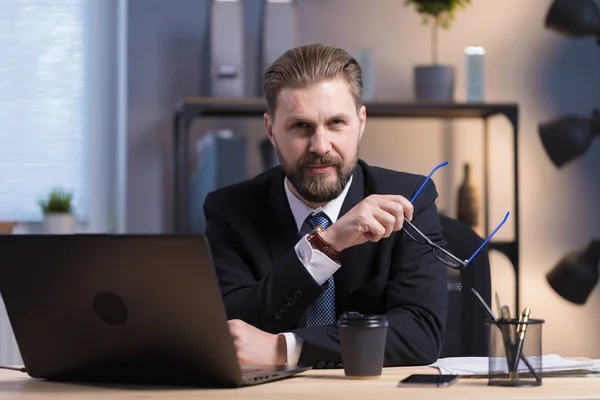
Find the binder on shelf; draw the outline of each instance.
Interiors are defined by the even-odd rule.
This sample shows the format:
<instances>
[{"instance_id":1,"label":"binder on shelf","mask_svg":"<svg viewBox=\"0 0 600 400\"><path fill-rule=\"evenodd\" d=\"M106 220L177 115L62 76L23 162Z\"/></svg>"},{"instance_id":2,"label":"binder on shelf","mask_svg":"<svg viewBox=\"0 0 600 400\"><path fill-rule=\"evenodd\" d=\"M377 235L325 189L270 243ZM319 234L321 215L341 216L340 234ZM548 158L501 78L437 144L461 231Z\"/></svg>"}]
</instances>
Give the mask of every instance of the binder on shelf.
<instances>
[{"instance_id":1,"label":"binder on shelf","mask_svg":"<svg viewBox=\"0 0 600 400\"><path fill-rule=\"evenodd\" d=\"M294 0L267 0L265 3L265 8L262 33L263 41L262 69L261 74L280 56L288 50L297 46L298 40L296 6Z\"/></svg>"},{"instance_id":2,"label":"binder on shelf","mask_svg":"<svg viewBox=\"0 0 600 400\"><path fill-rule=\"evenodd\" d=\"M210 92L212 97L244 97L244 79L243 22L242 6L240 0L213 0L211 11L210 30Z\"/></svg>"}]
</instances>

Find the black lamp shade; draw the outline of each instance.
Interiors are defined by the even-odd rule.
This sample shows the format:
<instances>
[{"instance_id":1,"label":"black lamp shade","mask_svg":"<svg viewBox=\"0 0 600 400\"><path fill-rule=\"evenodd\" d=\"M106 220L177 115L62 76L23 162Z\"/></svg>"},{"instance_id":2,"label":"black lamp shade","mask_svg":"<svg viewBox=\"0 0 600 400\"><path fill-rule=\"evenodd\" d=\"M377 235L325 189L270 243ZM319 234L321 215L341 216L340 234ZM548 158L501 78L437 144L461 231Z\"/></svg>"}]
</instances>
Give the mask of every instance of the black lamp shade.
<instances>
[{"instance_id":1,"label":"black lamp shade","mask_svg":"<svg viewBox=\"0 0 600 400\"><path fill-rule=\"evenodd\" d=\"M598 265L600 258L600 241L595 240L591 243L583 250L573 251L564 256L559 262L547 275L547 280L554 291L567 300L577 304L584 304L597 283L599 276Z\"/></svg>"},{"instance_id":2,"label":"black lamp shade","mask_svg":"<svg viewBox=\"0 0 600 400\"><path fill-rule=\"evenodd\" d=\"M546 27L568 36L575 37L590 35L600 36L600 10L593 0L555 0L549 10L545 22Z\"/></svg>"},{"instance_id":3,"label":"black lamp shade","mask_svg":"<svg viewBox=\"0 0 600 400\"><path fill-rule=\"evenodd\" d=\"M574 116L567 116L539 125L539 132L542 142L549 157L556 166L561 167L566 163L584 154L590 145L594 136L594 132L592 124L590 120Z\"/></svg>"}]
</instances>

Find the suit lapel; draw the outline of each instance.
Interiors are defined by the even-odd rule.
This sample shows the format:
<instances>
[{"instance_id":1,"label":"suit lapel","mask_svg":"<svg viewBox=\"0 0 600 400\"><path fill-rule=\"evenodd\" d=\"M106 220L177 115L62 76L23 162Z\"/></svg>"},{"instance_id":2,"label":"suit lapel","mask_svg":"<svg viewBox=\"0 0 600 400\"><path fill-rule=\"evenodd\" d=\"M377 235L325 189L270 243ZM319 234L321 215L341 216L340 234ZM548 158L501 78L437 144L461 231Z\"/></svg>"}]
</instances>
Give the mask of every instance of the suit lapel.
<instances>
[{"instance_id":1,"label":"suit lapel","mask_svg":"<svg viewBox=\"0 0 600 400\"><path fill-rule=\"evenodd\" d=\"M267 228L267 240L273 263L275 263L289 251L293 248L298 241L298 236L297 227L286 196L284 188L284 175L280 167L274 175L270 185L270 206L273 213L266 213L272 215L273 223L266 223Z\"/></svg>"}]
</instances>

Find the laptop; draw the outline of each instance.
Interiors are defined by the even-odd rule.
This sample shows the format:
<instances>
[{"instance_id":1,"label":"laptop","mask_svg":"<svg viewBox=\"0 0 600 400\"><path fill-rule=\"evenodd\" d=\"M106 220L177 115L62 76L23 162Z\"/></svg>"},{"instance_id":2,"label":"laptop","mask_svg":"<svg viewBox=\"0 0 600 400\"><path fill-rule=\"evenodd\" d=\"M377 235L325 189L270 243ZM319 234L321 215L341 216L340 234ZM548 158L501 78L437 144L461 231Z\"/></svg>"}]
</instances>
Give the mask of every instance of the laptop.
<instances>
[{"instance_id":1,"label":"laptop","mask_svg":"<svg viewBox=\"0 0 600 400\"><path fill-rule=\"evenodd\" d=\"M32 377L46 380L211 387L238 387L263 383L290 377L310 368L281 366L240 366L236 355L207 240L203 235L91 235L0 235L0 290L27 373Z\"/></svg>"}]
</instances>

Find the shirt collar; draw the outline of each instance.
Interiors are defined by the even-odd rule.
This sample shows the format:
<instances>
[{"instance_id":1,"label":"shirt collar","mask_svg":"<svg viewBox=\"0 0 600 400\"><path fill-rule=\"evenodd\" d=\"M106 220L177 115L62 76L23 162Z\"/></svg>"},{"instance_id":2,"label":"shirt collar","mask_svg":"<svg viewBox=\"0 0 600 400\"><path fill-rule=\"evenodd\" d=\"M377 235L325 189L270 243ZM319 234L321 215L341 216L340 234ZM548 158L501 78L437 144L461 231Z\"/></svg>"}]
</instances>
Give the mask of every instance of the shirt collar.
<instances>
[{"instance_id":1,"label":"shirt collar","mask_svg":"<svg viewBox=\"0 0 600 400\"><path fill-rule=\"evenodd\" d=\"M299 232L304 222L309 215L317 212L322 211L328 216L332 224L337 221L341 208L351 185L353 177L352 176L338 197L323 205L325 206L314 209L310 207L296 197L291 191L288 186L288 180L286 176L283 183L288 201Z\"/></svg>"}]
</instances>

